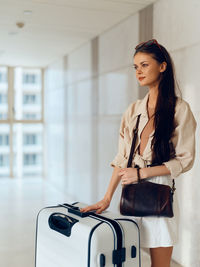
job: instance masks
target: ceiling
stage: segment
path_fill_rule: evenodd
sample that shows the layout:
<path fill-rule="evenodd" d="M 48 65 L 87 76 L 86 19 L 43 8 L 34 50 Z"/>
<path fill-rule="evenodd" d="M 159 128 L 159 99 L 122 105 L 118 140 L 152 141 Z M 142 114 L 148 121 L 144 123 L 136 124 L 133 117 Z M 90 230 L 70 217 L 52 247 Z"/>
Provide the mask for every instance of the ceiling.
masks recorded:
<path fill-rule="evenodd" d="M 135 13 L 146 6 L 156 1 L 154 0 L 0 0 L 0 65 L 36 67 L 44 67 L 60 57 L 69 53 L 82 45 L 91 39 L 112 27 L 130 15 Z M 17 22 L 24 22 L 24 28 L 18 28 L 16 25 Z M 23 11 L 32 11 L 30 15 Z"/>

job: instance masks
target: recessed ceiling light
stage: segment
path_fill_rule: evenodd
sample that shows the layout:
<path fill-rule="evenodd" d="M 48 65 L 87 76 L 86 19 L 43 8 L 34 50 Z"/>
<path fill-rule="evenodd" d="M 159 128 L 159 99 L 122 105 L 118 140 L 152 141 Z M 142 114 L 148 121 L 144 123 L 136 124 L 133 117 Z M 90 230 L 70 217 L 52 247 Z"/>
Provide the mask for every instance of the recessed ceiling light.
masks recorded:
<path fill-rule="evenodd" d="M 25 24 L 23 23 L 25 22 L 18 22 L 17 21 L 16 26 L 21 29 L 22 28 L 23 28 Z"/>
<path fill-rule="evenodd" d="M 32 10 L 24 10 L 23 14 L 24 12 L 24 15 L 31 15 L 32 14 Z"/>

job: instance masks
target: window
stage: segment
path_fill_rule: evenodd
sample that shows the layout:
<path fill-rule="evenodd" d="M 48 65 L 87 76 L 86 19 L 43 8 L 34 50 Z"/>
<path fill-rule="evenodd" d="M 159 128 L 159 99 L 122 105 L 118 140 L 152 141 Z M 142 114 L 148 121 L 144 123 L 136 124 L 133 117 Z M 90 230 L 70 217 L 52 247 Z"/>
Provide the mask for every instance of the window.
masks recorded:
<path fill-rule="evenodd" d="M 14 98 L 15 101 L 14 106 L 15 113 L 14 115 L 16 120 L 41 120 L 42 118 L 42 112 L 41 114 L 42 108 L 42 84 L 41 80 L 42 76 L 42 72 L 41 69 L 33 69 L 19 68 L 15 68 L 14 86 L 15 84 L 14 93 L 15 97 Z"/>
<path fill-rule="evenodd" d="M 8 85 L 7 76 L 8 68 L 6 67 L 0 67 L 0 120 L 7 120 L 8 116 L 8 96 L 7 98 L 8 90 Z"/>
<path fill-rule="evenodd" d="M 24 145 L 35 145 L 37 142 L 37 138 L 36 134 L 24 134 Z"/>
<path fill-rule="evenodd" d="M 1 123 L 0 126 L 0 177 L 8 177 L 10 173 L 10 144 L 9 140 L 10 126 L 6 123 Z"/>
<path fill-rule="evenodd" d="M 7 113 L 0 112 L 0 120 L 6 120 L 7 118 Z"/>
<path fill-rule="evenodd" d="M 23 103 L 26 104 L 35 104 L 37 99 L 36 96 L 37 95 L 24 95 L 23 98 Z"/>
<path fill-rule="evenodd" d="M 42 69 L 15 67 L 0 67 L 0 121 L 1 119 L 0 128 L 0 177 L 15 177 L 19 178 L 32 177 L 41 177 L 43 173 L 43 103 L 42 99 L 43 95 L 42 78 L 43 80 Z M 9 82 L 8 77 L 14 77 Z"/>
<path fill-rule="evenodd" d="M 36 82 L 36 75 L 34 74 L 23 74 L 23 84 L 35 84 Z"/>
<path fill-rule="evenodd" d="M 0 67 L 0 83 L 7 83 L 7 73 L 2 70 L 1 69 Z"/>
<path fill-rule="evenodd" d="M 9 144 L 9 135 L 7 134 L 1 134 L 0 137 L 0 146 L 8 146 Z"/>
<path fill-rule="evenodd" d="M 37 155 L 35 154 L 24 154 L 24 165 L 27 166 L 32 165 L 36 165 L 37 163 Z"/>
<path fill-rule="evenodd" d="M 33 120 L 37 119 L 37 114 L 31 113 L 24 113 L 23 115 L 23 119 L 31 120 L 32 118 Z"/>
<path fill-rule="evenodd" d="M 43 169 L 43 123 L 18 123 L 14 125 L 13 130 L 14 134 L 13 135 L 13 152 L 15 156 L 14 168 L 13 175 L 19 177 L 28 177 L 32 176 L 37 177 L 42 175 Z"/>
<path fill-rule="evenodd" d="M 0 154 L 0 167 L 4 167 L 9 166 L 9 156 L 5 154 Z"/>
<path fill-rule="evenodd" d="M 6 103 L 7 103 L 7 94 L 0 94 L 0 103 L 3 103 L 1 104 Z"/>
<path fill-rule="evenodd" d="M 35 104 L 36 102 L 36 95 L 24 95 L 23 102 L 25 104 Z"/>

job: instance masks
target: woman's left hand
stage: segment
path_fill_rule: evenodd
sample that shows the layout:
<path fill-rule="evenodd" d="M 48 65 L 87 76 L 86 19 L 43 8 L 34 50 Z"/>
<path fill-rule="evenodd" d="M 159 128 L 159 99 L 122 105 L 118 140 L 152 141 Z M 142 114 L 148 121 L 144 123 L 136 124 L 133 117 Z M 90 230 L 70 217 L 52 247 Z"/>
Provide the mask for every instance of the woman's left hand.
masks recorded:
<path fill-rule="evenodd" d="M 137 182 L 138 179 L 137 174 L 137 169 L 135 168 L 124 168 L 119 171 L 119 176 L 121 176 L 121 183 L 122 185 L 126 185 L 131 184 Z"/>

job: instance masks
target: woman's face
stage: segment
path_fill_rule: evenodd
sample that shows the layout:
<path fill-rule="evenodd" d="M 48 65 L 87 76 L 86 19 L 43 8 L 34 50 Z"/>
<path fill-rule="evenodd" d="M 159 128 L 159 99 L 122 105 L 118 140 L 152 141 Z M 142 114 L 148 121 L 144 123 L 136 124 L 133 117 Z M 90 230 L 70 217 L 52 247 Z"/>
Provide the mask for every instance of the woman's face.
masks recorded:
<path fill-rule="evenodd" d="M 151 87 L 155 86 L 159 83 L 161 74 L 166 68 L 166 62 L 161 63 L 161 64 L 152 57 L 151 54 L 144 53 L 140 52 L 138 52 L 134 57 L 134 67 L 136 71 L 136 77 L 141 86 L 147 86 Z"/>

